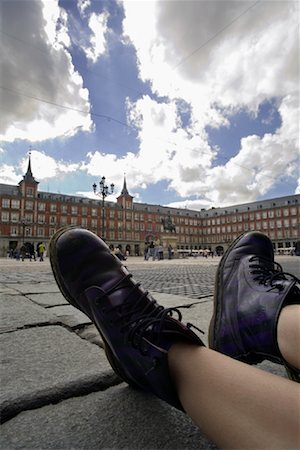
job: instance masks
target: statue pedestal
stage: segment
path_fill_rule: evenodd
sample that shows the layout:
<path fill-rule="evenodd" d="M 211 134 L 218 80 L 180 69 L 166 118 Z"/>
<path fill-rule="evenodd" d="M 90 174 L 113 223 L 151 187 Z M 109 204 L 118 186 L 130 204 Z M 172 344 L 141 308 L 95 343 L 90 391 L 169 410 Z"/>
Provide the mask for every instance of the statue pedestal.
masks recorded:
<path fill-rule="evenodd" d="M 174 251 L 173 257 L 178 257 L 177 248 L 178 241 L 178 237 L 177 234 L 171 233 L 165 233 L 160 236 L 160 240 L 162 244 L 164 252 L 164 257 L 167 258 L 168 258 L 168 246 L 171 245 Z"/>

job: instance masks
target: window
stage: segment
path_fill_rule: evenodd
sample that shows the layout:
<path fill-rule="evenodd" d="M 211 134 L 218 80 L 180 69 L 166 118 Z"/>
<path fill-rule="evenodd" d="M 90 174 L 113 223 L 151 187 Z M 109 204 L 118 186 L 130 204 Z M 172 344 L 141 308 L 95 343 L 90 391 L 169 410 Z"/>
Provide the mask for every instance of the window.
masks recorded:
<path fill-rule="evenodd" d="M 77 217 L 71 217 L 71 225 L 74 225 L 72 226 L 77 225 Z"/>
<path fill-rule="evenodd" d="M 50 224 L 56 224 L 56 216 L 50 216 Z"/>
<path fill-rule="evenodd" d="M 50 228 L 49 235 L 50 237 L 54 235 L 56 231 L 55 228 Z"/>
<path fill-rule="evenodd" d="M 262 214 L 262 218 L 265 219 L 267 218 L 267 211 L 264 211 Z"/>
<path fill-rule="evenodd" d="M 87 227 L 87 218 L 82 218 L 81 220 L 81 224 L 83 227 Z"/>
<path fill-rule="evenodd" d="M 33 202 L 31 201 L 26 201 L 25 204 L 25 209 L 28 210 L 32 210 L 33 208 Z"/>
<path fill-rule="evenodd" d="M 19 213 L 16 213 L 12 212 L 11 215 L 11 222 L 19 222 Z"/>
<path fill-rule="evenodd" d="M 268 227 L 268 222 L 267 221 L 263 221 L 263 229 L 267 229 Z"/>
<path fill-rule="evenodd" d="M 40 227 L 38 227 L 37 233 L 39 237 L 43 237 L 44 235 L 44 229 Z"/>
<path fill-rule="evenodd" d="M 85 216 L 87 215 L 87 207 L 82 207 L 82 208 L 81 212 L 82 210 L 82 215 Z"/>
<path fill-rule="evenodd" d="M 52 213 L 56 213 L 57 209 L 56 204 L 51 204 L 50 207 L 50 212 Z"/>
<path fill-rule="evenodd" d="M 110 219 L 114 219 L 114 212 L 115 211 L 111 210 L 110 209 L 109 214 Z"/>
<path fill-rule="evenodd" d="M 5 208 L 9 208 L 10 204 L 10 200 L 5 198 L 3 198 L 2 201 L 2 207 Z"/>
<path fill-rule="evenodd" d="M 281 220 L 277 220 L 276 222 L 277 228 L 281 228 L 282 224 L 282 221 Z"/>
<path fill-rule="evenodd" d="M 18 231 L 17 227 L 13 226 L 11 228 L 11 233 L 10 231 L 11 236 L 16 236 L 18 235 Z"/>
<path fill-rule="evenodd" d="M 131 220 L 131 213 L 130 212 L 126 212 L 126 220 Z"/>
<path fill-rule="evenodd" d="M 14 209 L 20 209 L 20 201 L 18 200 L 12 200 L 11 203 L 11 208 Z"/>
<path fill-rule="evenodd" d="M 131 201 L 126 201 L 126 209 L 131 209 L 132 205 Z"/>
<path fill-rule="evenodd" d="M 95 217 L 97 216 L 97 209 L 93 208 L 92 207 L 91 214 L 94 218 Z"/>
<path fill-rule="evenodd" d="M 3 211 L 2 210 L 1 217 L 2 222 L 8 222 L 9 220 L 9 212 Z"/>
<path fill-rule="evenodd" d="M 270 218 L 274 218 L 274 211 L 268 211 L 268 217 Z"/>
<path fill-rule="evenodd" d="M 97 219 L 93 219 L 92 218 L 91 223 L 92 228 L 97 228 Z"/>
<path fill-rule="evenodd" d="M 27 197 L 33 197 L 33 194 L 34 192 L 32 187 L 27 187 L 26 189 L 26 193 Z"/>
<path fill-rule="evenodd" d="M 67 217 L 65 216 L 61 216 L 60 221 L 61 225 L 63 226 L 67 225 Z"/>
<path fill-rule="evenodd" d="M 144 221 L 144 214 L 140 214 L 140 221 Z"/>
<path fill-rule="evenodd" d="M 39 214 L 38 217 L 38 223 L 41 224 L 45 223 L 45 215 Z"/>
<path fill-rule="evenodd" d="M 44 203 L 40 203 L 39 201 L 38 206 L 38 211 L 45 211 L 46 207 L 46 204 Z"/>
<path fill-rule="evenodd" d="M 72 206 L 71 209 L 71 214 L 73 215 L 77 215 L 78 211 L 78 207 L 76 206 Z"/>
<path fill-rule="evenodd" d="M 289 215 L 289 211 L 287 208 L 283 210 L 283 214 L 284 216 L 288 216 Z"/>
<path fill-rule="evenodd" d="M 276 217 L 281 217 L 281 210 L 276 210 Z"/>
<path fill-rule="evenodd" d="M 67 214 L 67 208 L 68 210 L 67 205 L 61 205 L 61 213 L 63 214 Z"/>
<path fill-rule="evenodd" d="M 33 215 L 28 213 L 26 213 L 24 218 L 26 223 L 32 223 L 33 221 Z"/>
<path fill-rule="evenodd" d="M 297 211 L 295 207 L 294 207 L 290 209 L 290 214 L 292 215 L 296 215 L 297 213 Z"/>
<path fill-rule="evenodd" d="M 256 215 L 256 220 L 260 220 L 261 219 L 261 215 L 260 212 L 257 212 Z"/>
<path fill-rule="evenodd" d="M 284 219 L 284 227 L 287 228 L 289 227 L 289 219 Z"/>

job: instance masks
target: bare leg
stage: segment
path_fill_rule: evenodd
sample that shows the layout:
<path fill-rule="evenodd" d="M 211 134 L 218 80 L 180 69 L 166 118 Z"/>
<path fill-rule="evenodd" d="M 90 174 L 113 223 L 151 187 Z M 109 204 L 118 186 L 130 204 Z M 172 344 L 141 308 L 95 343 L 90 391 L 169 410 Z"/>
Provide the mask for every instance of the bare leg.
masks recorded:
<path fill-rule="evenodd" d="M 300 337 L 300 305 L 288 305 L 282 309 L 281 313 L 279 317 L 278 326 L 278 342 L 280 350 L 286 361 L 296 368 L 300 369 L 300 353 L 299 349 Z"/>
<path fill-rule="evenodd" d="M 169 352 L 169 362 L 170 370 L 176 384 L 179 397 L 186 412 L 211 440 L 221 449 L 277 449 L 284 450 L 299 449 L 300 443 L 300 386 L 296 383 L 240 362 L 204 347 L 198 347 L 187 344 L 175 344 Z"/>

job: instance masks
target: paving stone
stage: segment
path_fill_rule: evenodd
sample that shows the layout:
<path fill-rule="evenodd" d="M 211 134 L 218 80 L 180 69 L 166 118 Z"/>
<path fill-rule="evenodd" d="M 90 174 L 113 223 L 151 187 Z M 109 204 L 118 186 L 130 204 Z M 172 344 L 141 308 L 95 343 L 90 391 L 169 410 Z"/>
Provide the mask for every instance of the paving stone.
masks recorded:
<path fill-rule="evenodd" d="M 15 330 L 19 328 L 46 324 L 57 323 L 58 319 L 50 312 L 39 306 L 34 304 L 29 300 L 23 296 L 18 295 L 8 295 L 0 294 L 0 308 L 1 312 L 0 317 L 0 333 Z"/>
<path fill-rule="evenodd" d="M 125 449 L 129 450 L 154 449 L 190 450 L 195 449 L 211 450 L 216 448 L 201 432 L 185 414 L 173 408 L 153 396 L 131 388 L 124 384 L 103 391 L 91 394 L 84 397 L 65 400 L 58 404 L 46 406 L 37 410 L 24 412 L 10 421 L 2 425 L 0 441 L 2 449 L 35 449 L 116 450 Z"/>
<path fill-rule="evenodd" d="M 34 283 L 13 283 L 9 285 L 10 288 L 15 290 L 25 295 L 29 294 L 50 293 L 55 293 L 60 292 L 58 287 L 56 283 L 54 281 L 49 283 L 44 282 Z"/>
<path fill-rule="evenodd" d="M 9 333 L 1 334 L 0 339 L 1 357 L 2 361 L 0 369 L 1 373 L 1 383 L 0 387 L 1 397 L 1 416 L 2 420 L 8 419 L 20 411 L 58 401 L 62 399 L 105 388 L 120 381 L 112 372 L 103 350 L 60 326 L 46 326 L 39 328 L 32 328 Z"/>
<path fill-rule="evenodd" d="M 77 330 L 76 331 L 76 332 L 80 337 L 89 341 L 103 348 L 104 345 L 101 337 L 97 329 L 94 324 L 90 324 L 86 326 Z"/>
<path fill-rule="evenodd" d="M 46 293 L 30 294 L 25 295 L 34 302 L 42 306 L 47 307 L 52 306 L 63 305 L 68 304 L 68 302 L 62 294 L 57 292 L 58 293 L 54 292 L 50 293 Z"/>
<path fill-rule="evenodd" d="M 71 305 L 67 305 L 57 306 L 50 309 L 51 313 L 55 315 L 59 320 L 61 322 L 65 325 L 72 328 L 85 325 L 91 323 L 91 321 L 86 315 L 76 308 Z"/>

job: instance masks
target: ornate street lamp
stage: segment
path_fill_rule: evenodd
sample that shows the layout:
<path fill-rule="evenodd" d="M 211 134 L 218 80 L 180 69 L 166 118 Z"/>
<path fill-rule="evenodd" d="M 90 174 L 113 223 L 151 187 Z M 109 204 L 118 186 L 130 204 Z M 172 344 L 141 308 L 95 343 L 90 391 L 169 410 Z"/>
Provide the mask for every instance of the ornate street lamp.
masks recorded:
<path fill-rule="evenodd" d="M 93 185 L 93 189 L 94 193 L 102 198 L 102 239 L 105 239 L 105 199 L 108 195 L 113 194 L 114 190 L 114 186 L 113 182 L 110 186 L 110 190 L 109 192 L 109 187 L 105 184 L 106 178 L 105 179 L 104 175 L 99 183 L 99 192 L 97 192 L 97 185 L 95 182 Z"/>

